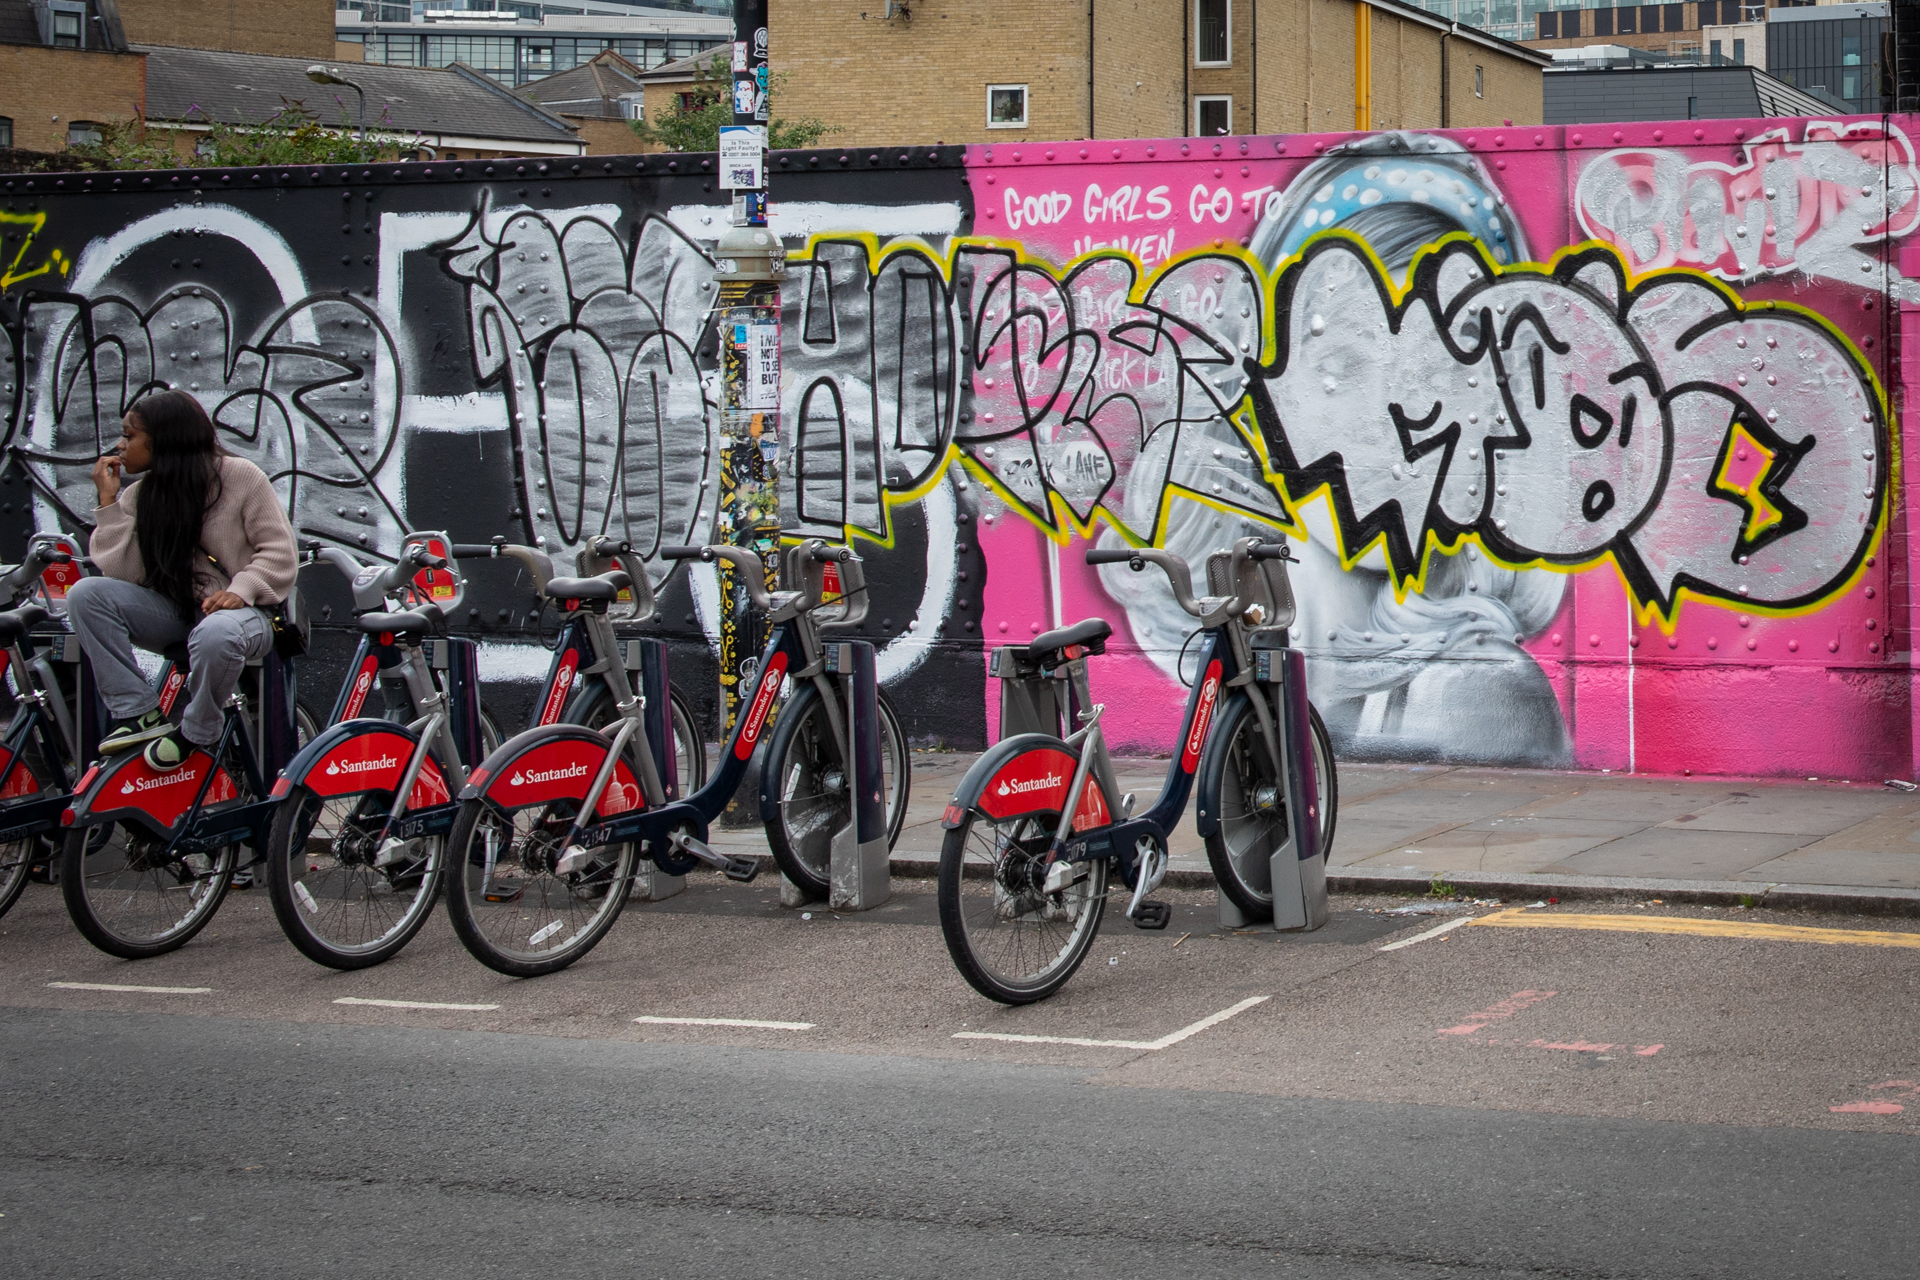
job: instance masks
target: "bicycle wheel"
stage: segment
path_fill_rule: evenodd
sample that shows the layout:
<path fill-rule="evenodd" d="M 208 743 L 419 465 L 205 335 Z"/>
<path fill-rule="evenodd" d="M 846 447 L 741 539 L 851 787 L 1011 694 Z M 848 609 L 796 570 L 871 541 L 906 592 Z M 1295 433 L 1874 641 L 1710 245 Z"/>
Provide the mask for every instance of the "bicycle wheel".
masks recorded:
<path fill-rule="evenodd" d="M 398 953 L 422 928 L 438 895 L 444 864 L 444 837 L 436 836 L 413 840 L 398 861 L 376 866 L 378 836 L 393 802 L 393 792 L 375 791 L 325 797 L 302 785 L 293 789 L 277 810 L 268 840 L 266 877 L 274 910 L 286 936 L 309 959 L 338 970 L 355 970 L 381 963 Z"/>
<path fill-rule="evenodd" d="M 670 710 L 678 784 L 677 798 L 684 798 L 704 784 L 707 771 L 705 745 L 698 729 L 698 723 L 691 707 L 677 691 L 670 691 Z M 603 732 L 616 718 L 615 704 L 605 685 L 596 680 L 574 705 L 568 708 L 565 722 L 578 724 Z"/>
<path fill-rule="evenodd" d="M 1007 1004 L 1027 1004 L 1051 996 L 1076 972 L 1096 938 L 1106 903 L 1109 863 L 1104 858 L 1073 865 L 1073 879 L 1053 892 L 1046 892 L 1046 856 L 1060 817 L 1057 807 L 998 820 L 976 805 L 945 836 L 939 870 L 937 909 L 951 958 L 967 982 L 982 995 Z M 1045 750 L 1068 755 L 1058 743 Z"/>
<path fill-rule="evenodd" d="M 216 912 L 231 883 L 240 847 L 227 844 L 210 852 L 168 856 L 165 841 L 137 823 L 112 823 L 68 827 L 63 853 L 61 887 L 70 916 L 81 933 L 98 948 L 123 959 L 143 959 L 178 949 L 200 931 Z M 243 775 L 227 769 L 236 797 L 220 807 L 244 805 L 254 799 Z"/>
<path fill-rule="evenodd" d="M 764 761 L 777 803 L 775 815 L 767 824 L 768 841 L 776 861 L 788 879 L 810 896 L 824 899 L 829 895 L 831 837 L 851 820 L 851 795 L 825 704 L 809 682 L 782 707 Z M 888 848 L 892 848 L 904 821 L 911 766 L 904 735 L 890 702 L 882 694 L 878 697 L 881 753 Z"/>
<path fill-rule="evenodd" d="M 28 881 L 30 868 L 34 863 L 47 860 L 49 850 L 58 848 L 53 843 L 54 835 L 30 837 L 0 845 L 0 916 L 4 916 L 22 894 Z M 30 737 L 24 747 L 21 761 L 14 775 L 21 795 L 32 795 L 47 788 L 49 779 L 55 776 L 45 764 L 38 744 Z M 31 783 L 20 777 L 19 770 L 28 770 L 33 776 Z"/>
<path fill-rule="evenodd" d="M 449 917 L 461 941 L 476 959 L 498 972 L 517 977 L 541 976 L 569 966 L 593 948 L 622 913 L 638 847 L 631 843 L 601 848 L 586 867 L 562 877 L 553 874 L 553 855 L 578 813 L 577 801 L 558 801 L 508 812 L 478 798 L 464 803 L 447 840 L 447 855 L 456 870 L 447 890 Z"/>
<path fill-rule="evenodd" d="M 1236 696 L 1223 711 L 1214 731 L 1222 745 L 1208 750 L 1209 760 L 1220 760 L 1218 827 L 1205 841 L 1210 864 L 1220 890 L 1242 911 L 1255 916 L 1271 915 L 1273 906 L 1270 857 L 1288 838 L 1285 784 L 1267 750 L 1256 714 L 1245 696 Z M 1337 781 L 1330 742 L 1317 711 L 1310 708 L 1314 762 L 1319 793 L 1321 857 L 1328 857 L 1337 809 Z"/>

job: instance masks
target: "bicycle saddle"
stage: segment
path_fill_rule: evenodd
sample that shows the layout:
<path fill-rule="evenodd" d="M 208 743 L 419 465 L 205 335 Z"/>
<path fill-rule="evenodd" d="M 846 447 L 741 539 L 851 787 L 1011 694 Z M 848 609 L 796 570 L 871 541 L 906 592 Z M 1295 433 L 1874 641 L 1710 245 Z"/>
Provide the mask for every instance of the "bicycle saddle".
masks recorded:
<path fill-rule="evenodd" d="M 580 578 L 555 577 L 548 580 L 545 593 L 549 598 L 591 601 L 610 601 L 615 599 L 620 591 L 632 587 L 632 579 L 626 572 L 615 570 L 599 576 Z"/>
<path fill-rule="evenodd" d="M 391 612 L 369 612 L 358 615 L 356 622 L 361 630 L 370 634 L 385 633 L 416 633 L 445 630 L 444 612 L 430 603 L 411 610 Z"/>
<path fill-rule="evenodd" d="M 1111 625 L 1102 618 L 1090 618 L 1068 626 L 1045 632 L 1033 638 L 1026 646 L 1029 655 L 1042 667 L 1054 665 L 1059 651 L 1075 645 L 1085 645 L 1094 653 L 1104 652 L 1104 641 L 1112 635 Z"/>
<path fill-rule="evenodd" d="M 26 605 L 19 608 L 0 612 L 0 643 L 9 645 L 17 641 L 35 627 L 45 622 L 50 615 L 45 609 L 34 605 Z"/>

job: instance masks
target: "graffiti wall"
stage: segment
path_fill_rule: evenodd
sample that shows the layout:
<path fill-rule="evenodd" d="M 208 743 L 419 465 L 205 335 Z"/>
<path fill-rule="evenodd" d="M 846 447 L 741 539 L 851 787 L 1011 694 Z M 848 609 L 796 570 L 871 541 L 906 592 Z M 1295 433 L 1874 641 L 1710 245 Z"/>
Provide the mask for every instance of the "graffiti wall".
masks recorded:
<path fill-rule="evenodd" d="M 787 243 L 777 467 L 782 525 L 854 544 L 868 560 L 882 675 L 916 738 L 969 749 L 998 730 L 985 650 L 1096 613 L 1116 629 L 1096 678 L 1110 737 L 1131 750 L 1164 751 L 1175 730 L 1191 626 L 1157 575 L 1083 564 L 1086 547 L 1158 544 L 1194 560 L 1250 531 L 1288 536 L 1314 695 L 1344 756 L 1646 771 L 1911 776 L 1915 735 L 1900 427 L 1903 309 L 1920 307 L 1915 122 L 1899 117 L 788 153 L 774 163 L 775 228 Z M 704 156 L 0 179 L 7 469 L 0 481 L 0 553 L 36 526 L 84 530 L 92 514 L 88 470 L 134 397 L 163 382 L 201 395 L 234 449 L 269 471 L 303 536 L 389 556 L 408 527 L 540 541 L 561 560 L 603 531 L 627 537 L 648 556 L 681 681 L 711 697 L 721 601 L 713 577 L 658 560 L 659 547 L 716 537 L 719 441 L 711 247 L 726 218 Z M 507 569 L 481 567 L 467 605 L 496 705 L 510 708 L 543 672 L 551 620 Z M 337 613 L 346 596 L 311 570 L 305 589 Z M 324 687 L 343 632 L 305 678 Z"/>

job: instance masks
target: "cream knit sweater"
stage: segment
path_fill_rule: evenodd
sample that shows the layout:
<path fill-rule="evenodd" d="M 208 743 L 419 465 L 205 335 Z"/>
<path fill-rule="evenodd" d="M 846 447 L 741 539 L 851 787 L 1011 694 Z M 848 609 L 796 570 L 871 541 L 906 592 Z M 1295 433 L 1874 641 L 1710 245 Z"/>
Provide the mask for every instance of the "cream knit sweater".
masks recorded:
<path fill-rule="evenodd" d="M 230 581 L 204 561 L 195 568 L 199 598 L 227 589 L 251 605 L 264 606 L 284 601 L 297 576 L 297 552 L 292 528 L 267 477 L 254 463 L 229 455 L 222 459 L 220 494 L 205 512 L 200 547 L 217 559 Z M 140 484 L 137 479 L 119 490 L 116 501 L 96 509 L 89 553 L 95 564 L 108 577 L 144 585 L 146 575 L 134 533 Z"/>

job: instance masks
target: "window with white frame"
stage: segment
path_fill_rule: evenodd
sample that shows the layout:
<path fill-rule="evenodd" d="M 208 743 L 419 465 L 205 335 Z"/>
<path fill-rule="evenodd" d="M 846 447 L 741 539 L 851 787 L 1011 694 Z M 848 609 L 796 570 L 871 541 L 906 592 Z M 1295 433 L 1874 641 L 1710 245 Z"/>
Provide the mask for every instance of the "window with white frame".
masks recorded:
<path fill-rule="evenodd" d="M 67 142 L 69 146 L 94 145 L 103 142 L 102 126 L 96 122 L 86 121 L 71 121 L 67 133 Z"/>
<path fill-rule="evenodd" d="M 1198 96 L 1193 99 L 1193 131 L 1196 136 L 1218 136 L 1232 133 L 1232 98 L 1228 96 Z"/>
<path fill-rule="evenodd" d="M 85 5 L 74 0 L 52 0 L 47 7 L 50 25 L 49 42 L 56 47 L 83 48 L 88 44 L 85 37 Z"/>
<path fill-rule="evenodd" d="M 1474 92 L 1476 97 L 1484 97 L 1484 66 L 1476 65 L 1474 69 Z"/>
<path fill-rule="evenodd" d="M 629 94 L 620 99 L 623 118 L 637 121 L 644 119 L 644 107 L 642 94 Z"/>
<path fill-rule="evenodd" d="M 1231 40 L 1231 0 L 1194 0 L 1194 36 L 1195 64 L 1199 66 L 1226 66 L 1231 64 L 1230 44 Z"/>
<path fill-rule="evenodd" d="M 987 86 L 987 128 L 1020 129 L 1026 128 L 1028 123 L 1028 86 L 1024 84 Z"/>

